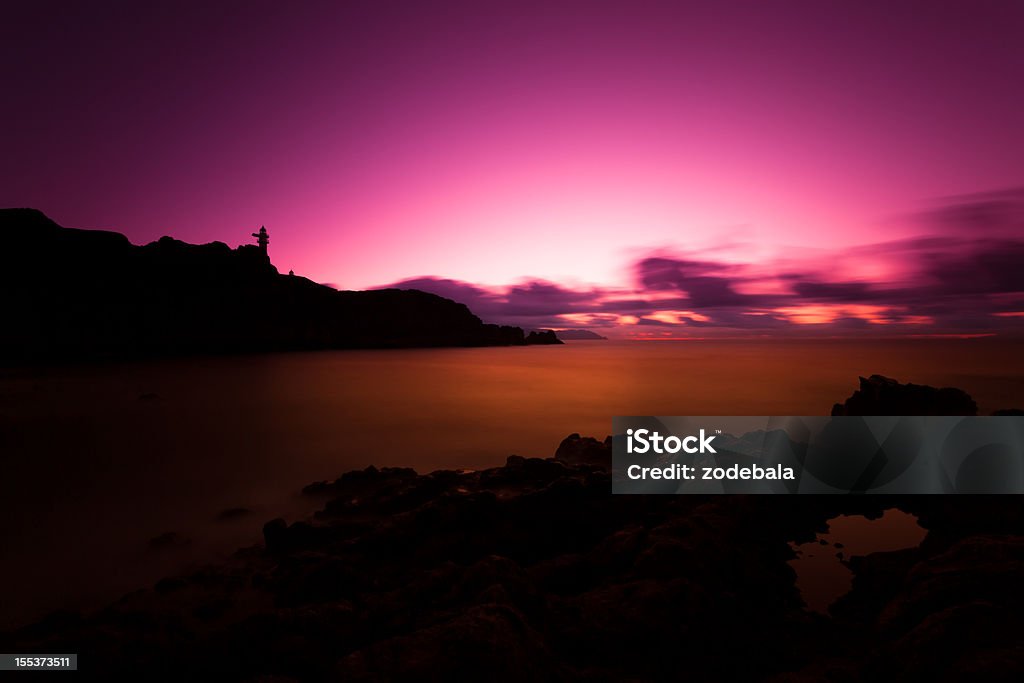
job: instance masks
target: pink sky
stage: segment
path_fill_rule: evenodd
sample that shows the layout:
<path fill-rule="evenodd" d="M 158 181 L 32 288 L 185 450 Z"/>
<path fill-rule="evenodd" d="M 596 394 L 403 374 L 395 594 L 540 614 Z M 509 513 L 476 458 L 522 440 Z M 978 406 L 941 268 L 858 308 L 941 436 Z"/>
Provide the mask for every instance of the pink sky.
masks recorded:
<path fill-rule="evenodd" d="M 214 3 L 154 7 L 40 3 L 15 10 L 16 37 L 0 47 L 5 83 L 4 150 L 0 157 L 0 205 L 37 207 L 65 226 L 114 228 L 140 244 L 170 234 L 187 241 L 241 243 L 261 223 L 271 231 L 275 265 L 345 288 L 365 288 L 417 278 L 443 278 L 506 293 L 509 286 L 539 280 L 574 290 L 613 290 L 626 297 L 644 289 L 636 265 L 656 253 L 743 266 L 741 291 L 785 289 L 784 272 L 830 269 L 821 278 L 904 286 L 914 268 L 888 266 L 875 245 L 932 234 L 935 224 L 917 218 L 960 201 L 949 197 L 1024 186 L 1024 48 L 1024 4 L 1008 2 L 894 3 L 467 2 L 459 3 Z M 769 310 L 836 302 L 772 301 Z M 869 320 L 874 314 L 862 307 L 837 316 Z M 862 246 L 862 259 L 839 258 Z M 952 233 L 967 240 L 967 226 Z"/>

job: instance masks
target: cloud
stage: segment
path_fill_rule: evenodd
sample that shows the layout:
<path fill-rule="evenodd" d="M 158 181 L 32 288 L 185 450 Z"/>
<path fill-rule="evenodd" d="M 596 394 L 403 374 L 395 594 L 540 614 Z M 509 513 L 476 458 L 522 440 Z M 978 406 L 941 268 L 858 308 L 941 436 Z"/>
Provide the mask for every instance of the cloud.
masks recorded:
<path fill-rule="evenodd" d="M 1024 188 L 1010 188 L 997 191 L 956 196 L 943 199 L 935 206 L 919 213 L 912 217 L 927 234 L 938 233 L 963 237 L 988 238 L 1024 235 Z"/>
<path fill-rule="evenodd" d="M 928 273 L 938 284 L 939 289 L 948 293 L 992 294 L 1024 291 L 1024 241 L 1014 240 L 999 240 L 959 244 L 957 249 L 929 254 Z"/>
<path fill-rule="evenodd" d="M 866 282 L 825 282 L 812 280 L 796 281 L 793 285 L 793 292 L 803 299 L 815 301 L 860 302 L 871 300 L 878 296 Z"/>
<path fill-rule="evenodd" d="M 613 312 L 601 304 L 608 291 L 599 288 L 576 290 L 538 279 L 525 281 L 508 287 L 494 288 L 451 279 L 432 277 L 419 277 L 403 280 L 387 286 L 393 288 L 422 290 L 466 304 L 474 313 L 486 321 L 525 326 L 532 329 L 567 326 L 562 315 L 590 313 L 597 314 Z M 614 324 L 615 315 L 608 320 Z"/>
<path fill-rule="evenodd" d="M 977 331 L 1024 331 L 1024 189 L 958 197 L 917 216 L 917 224 L 928 229 L 910 238 L 856 246 L 839 252 L 753 263 L 722 263 L 699 253 L 657 251 L 639 255 L 629 266 L 634 281 L 629 287 L 571 287 L 540 279 L 530 279 L 497 288 L 435 276 L 407 279 L 389 286 L 420 289 L 464 303 L 484 320 L 533 328 L 572 327 L 618 328 L 619 334 L 641 334 L 640 329 L 665 328 L 704 334 L 713 330 L 802 333 L 807 331 L 857 334 L 882 331 L 908 334 Z"/>
<path fill-rule="evenodd" d="M 465 304 L 477 315 L 485 320 L 489 320 L 504 314 L 502 297 L 486 288 L 466 282 L 444 278 L 428 276 L 405 279 L 389 285 L 386 288 L 409 289 L 414 289 L 427 292 Z"/>
<path fill-rule="evenodd" d="M 533 280 L 507 289 L 505 297 L 506 301 L 505 308 L 508 315 L 530 316 L 543 315 L 558 315 L 570 310 L 597 310 L 596 303 L 605 293 L 602 289 L 574 290 L 556 285 L 545 281 Z"/>

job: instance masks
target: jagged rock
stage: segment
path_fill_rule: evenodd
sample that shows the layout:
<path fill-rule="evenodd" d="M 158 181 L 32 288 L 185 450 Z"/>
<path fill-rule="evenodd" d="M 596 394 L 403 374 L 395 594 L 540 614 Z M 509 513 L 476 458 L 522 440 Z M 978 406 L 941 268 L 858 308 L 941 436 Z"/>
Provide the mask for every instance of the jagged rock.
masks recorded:
<path fill-rule="evenodd" d="M 1019 496 L 610 496 L 610 441 L 572 435 L 561 443 L 553 459 L 510 456 L 503 466 L 480 471 L 444 471 L 423 475 L 408 469 L 370 467 L 306 489 L 326 499 L 322 513 L 307 521 L 272 520 L 264 526 L 265 546 L 238 553 L 228 562 L 155 584 L 87 617 L 59 615 L 0 638 L 0 650 L 31 652 L 77 651 L 89 660 L 92 672 L 113 680 L 152 677 L 153 670 L 169 680 L 264 680 L 289 676 L 295 680 L 490 679 L 665 680 L 682 672 L 692 680 L 1015 680 L 1024 668 L 1024 538 L 1019 535 L 1024 506 Z M 855 575 L 851 592 L 832 606 L 831 619 L 806 612 L 794 581 L 790 541 L 812 542 L 838 514 L 859 514 L 875 519 L 892 506 L 916 515 L 929 534 L 919 548 L 844 559 Z M 830 554 L 843 544 L 824 542 Z"/>
<path fill-rule="evenodd" d="M 549 482 L 557 479 L 566 473 L 566 467 L 555 459 L 527 458 L 513 455 L 508 457 L 504 467 L 488 469 L 480 473 L 479 480 L 480 486 L 484 488 L 494 488 L 504 486 L 516 485 L 520 486 L 529 483 L 545 485 Z"/>
<path fill-rule="evenodd" d="M 948 607 L 979 600 L 986 601 L 1019 611 L 1024 604 L 1024 536 L 971 536 L 956 542 L 948 550 L 915 565 L 908 573 L 905 587 L 888 603 L 879 619 L 880 625 L 887 630 L 896 632 L 916 624 L 927 615 Z"/>
<path fill-rule="evenodd" d="M 865 556 L 854 556 L 849 559 L 848 566 L 854 575 L 850 592 L 838 599 L 829 609 L 830 613 L 848 620 L 866 623 L 873 623 L 887 603 L 895 596 L 910 569 L 922 556 L 921 550 L 917 547 L 893 551 L 872 553 Z"/>
<path fill-rule="evenodd" d="M 285 550 L 287 542 L 286 539 L 288 526 L 286 520 L 282 518 L 276 518 L 265 523 L 263 527 L 263 533 L 265 545 L 268 552 L 276 554 Z"/>
<path fill-rule="evenodd" d="M 479 604 L 508 604 L 525 615 L 536 615 L 542 610 L 544 600 L 529 574 L 516 562 L 508 558 L 497 555 L 490 555 L 482 558 L 466 569 L 452 591 L 451 598 L 458 604 L 474 603 Z"/>
<path fill-rule="evenodd" d="M 551 330 L 542 330 L 538 331 L 531 331 L 525 336 L 525 344 L 560 344 L 564 343 L 560 340 L 555 332 Z"/>
<path fill-rule="evenodd" d="M 835 404 L 832 409 L 831 416 L 912 415 L 929 415 L 933 416 L 952 415 L 974 416 L 979 411 L 976 403 L 966 392 L 955 388 L 936 388 L 924 385 L 900 384 L 897 380 L 878 375 L 873 375 L 868 378 L 860 377 L 860 387 L 842 404 Z"/>
<path fill-rule="evenodd" d="M 946 551 L 913 565 L 896 594 L 883 610 L 878 621 L 888 657 L 875 666 L 885 665 L 886 675 L 902 680 L 923 680 L 927 678 L 986 680 L 1009 680 L 1024 669 L 1024 659 L 1019 646 L 1024 638 L 1024 619 L 1021 615 L 1024 602 L 1024 538 L 1020 536 L 974 536 L 958 541 Z"/>
<path fill-rule="evenodd" d="M 590 437 L 582 437 L 578 434 L 574 433 L 564 439 L 558 447 L 554 456 L 555 460 L 574 465 L 589 465 L 606 469 L 611 469 L 612 457 L 611 450 L 613 437 L 609 436 L 602 442 Z"/>
<path fill-rule="evenodd" d="M 340 660 L 334 672 L 338 680 L 353 681 L 407 680 L 463 680 L 480 676 L 497 681 L 560 680 L 559 667 L 546 648 L 542 637 L 518 611 L 505 605 L 486 604 L 470 608 L 465 613 L 408 634 L 377 642 Z"/>

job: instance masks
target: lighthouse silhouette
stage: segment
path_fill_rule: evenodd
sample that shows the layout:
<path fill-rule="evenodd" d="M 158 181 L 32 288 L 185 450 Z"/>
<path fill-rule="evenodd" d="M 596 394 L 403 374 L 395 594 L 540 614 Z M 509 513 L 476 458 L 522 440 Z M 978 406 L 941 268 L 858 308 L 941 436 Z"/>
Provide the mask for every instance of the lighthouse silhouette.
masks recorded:
<path fill-rule="evenodd" d="M 252 233 L 252 237 L 257 238 L 257 244 L 264 256 L 267 256 L 269 241 L 269 234 L 265 226 L 261 226 L 258 232 Z"/>

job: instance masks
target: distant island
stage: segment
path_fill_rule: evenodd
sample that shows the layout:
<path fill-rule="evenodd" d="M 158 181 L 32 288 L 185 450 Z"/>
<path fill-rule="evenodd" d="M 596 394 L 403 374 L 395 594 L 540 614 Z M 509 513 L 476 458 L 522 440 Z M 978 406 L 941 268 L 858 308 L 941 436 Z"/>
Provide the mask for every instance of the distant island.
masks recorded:
<path fill-rule="evenodd" d="M 495 346 L 562 343 L 552 331 L 526 333 L 519 327 L 485 324 L 463 304 L 417 290 L 338 291 L 296 275 L 280 275 L 268 257 L 266 230 L 254 234 L 258 243 L 233 249 L 221 242 L 193 246 L 167 236 L 144 246 L 133 246 L 125 236 L 117 232 L 63 228 L 35 209 L 1 209 L 0 236 L 5 241 L 5 262 L 0 272 L 0 291 L 4 292 L 5 318 L 0 337 L 1 364 L 193 354 L 327 349 Z"/>
<path fill-rule="evenodd" d="M 566 341 L 571 340 L 607 340 L 607 338 L 589 330 L 583 329 L 570 329 L 566 330 L 560 330 L 556 333 L 559 339 Z"/>

